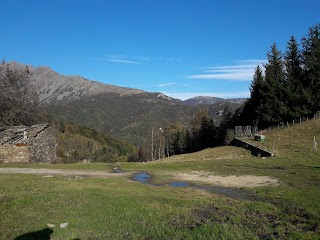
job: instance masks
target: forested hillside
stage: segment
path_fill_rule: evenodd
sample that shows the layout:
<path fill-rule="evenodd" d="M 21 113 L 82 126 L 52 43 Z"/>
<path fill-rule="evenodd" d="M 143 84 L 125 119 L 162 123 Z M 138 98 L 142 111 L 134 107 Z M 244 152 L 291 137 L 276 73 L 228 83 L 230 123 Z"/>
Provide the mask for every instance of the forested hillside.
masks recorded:
<path fill-rule="evenodd" d="M 68 163 L 74 162 L 89 161 L 107 162 L 118 161 L 121 159 L 126 160 L 127 155 L 133 151 L 133 146 L 128 144 L 121 140 L 117 139 L 109 134 L 99 132 L 96 130 L 83 126 L 61 121 L 53 114 L 49 116 L 45 114 L 44 106 L 39 104 L 39 96 L 33 83 L 30 77 L 30 72 L 28 67 L 22 68 L 14 68 L 3 61 L 0 66 L 0 128 L 9 126 L 24 125 L 28 126 L 39 123 L 47 122 L 54 131 L 58 147 L 57 153 L 58 159 L 52 161 Z"/>
<path fill-rule="evenodd" d="M 66 123 L 52 119 L 48 119 L 51 127 L 53 128 L 56 136 L 58 145 L 57 154 L 58 157 L 57 162 L 67 163 L 82 162 L 84 161 L 89 162 L 112 162 L 127 161 L 127 155 L 133 152 L 134 147 L 124 142 L 109 135 L 84 126 L 82 126 L 70 123 Z"/>

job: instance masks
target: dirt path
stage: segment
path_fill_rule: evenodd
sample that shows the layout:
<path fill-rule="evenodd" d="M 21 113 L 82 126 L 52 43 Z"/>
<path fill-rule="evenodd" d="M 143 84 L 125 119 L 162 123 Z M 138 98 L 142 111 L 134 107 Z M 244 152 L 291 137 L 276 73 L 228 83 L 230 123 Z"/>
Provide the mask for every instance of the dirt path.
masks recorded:
<path fill-rule="evenodd" d="M 200 182 L 216 186 L 241 188 L 242 187 L 255 187 L 272 185 L 275 186 L 279 185 L 279 181 L 277 179 L 266 176 L 243 175 L 237 176 L 234 175 L 224 176 L 217 175 L 211 172 L 203 171 L 192 171 L 190 172 L 178 172 L 174 173 L 174 178 L 179 181 Z M 121 176 L 126 177 L 131 177 L 133 172 L 115 173 L 105 171 L 83 170 L 56 169 L 34 168 L 0 168 L 0 174 L 27 174 L 40 175 L 46 177 L 58 176 L 75 177 L 99 177 L 104 178 L 119 177 Z"/>
<path fill-rule="evenodd" d="M 270 186 L 275 186 L 279 185 L 279 181 L 277 179 L 266 176 L 243 175 L 237 176 L 234 175 L 224 176 L 217 175 L 213 173 L 204 171 L 194 171 L 190 172 L 181 172 L 175 173 L 175 178 L 179 180 L 190 181 L 201 182 L 217 186 L 228 187 L 237 187 L 235 188 L 244 187 L 249 187 Z"/>
<path fill-rule="evenodd" d="M 124 172 L 126 173 L 116 173 L 100 171 L 80 170 L 57 169 L 48 169 L 42 168 L 38 169 L 34 168 L 0 168 L 0 174 L 31 174 L 36 175 L 47 176 L 47 177 L 59 175 L 60 176 L 70 176 L 91 177 L 97 177 L 108 178 L 122 176 L 129 176 L 133 173 Z"/>

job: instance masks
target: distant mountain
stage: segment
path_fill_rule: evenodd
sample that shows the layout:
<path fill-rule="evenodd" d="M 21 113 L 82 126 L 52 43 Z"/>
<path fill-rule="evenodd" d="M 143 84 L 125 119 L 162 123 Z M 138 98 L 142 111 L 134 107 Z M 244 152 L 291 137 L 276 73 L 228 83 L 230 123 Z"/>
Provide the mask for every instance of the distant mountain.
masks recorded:
<path fill-rule="evenodd" d="M 160 128 L 166 128 L 170 123 L 180 122 L 184 124 L 189 122 L 193 114 L 193 108 L 184 104 L 181 100 L 172 99 L 160 93 L 153 93 L 143 92 L 132 95 L 124 95 L 116 93 L 104 93 L 78 100 L 72 101 L 50 106 L 48 109 L 50 114 L 55 116 L 67 122 L 73 122 L 93 128 L 103 132 L 115 134 L 130 143 L 136 145 L 140 145 L 146 140 L 150 138 L 152 129 L 156 131 Z"/>
<path fill-rule="evenodd" d="M 215 104 L 224 102 L 227 103 L 232 103 L 241 104 L 247 99 L 243 98 L 225 99 L 221 98 L 205 96 L 197 96 L 183 101 L 185 104 L 193 106 L 204 104 L 204 105 L 211 104 Z"/>
<path fill-rule="evenodd" d="M 223 110 L 227 107 L 233 110 L 239 106 L 243 99 L 225 99 L 210 97 L 198 97 L 183 101 L 171 98 L 161 93 L 152 93 L 134 89 L 119 87 L 88 80 L 79 76 L 65 76 L 59 74 L 48 67 L 37 67 L 29 66 L 15 62 L 10 62 L 10 67 L 17 69 L 24 69 L 28 68 L 31 80 L 39 94 L 41 103 L 53 118 L 86 126 L 106 133 L 110 133 L 123 139 L 132 144 L 140 145 L 145 141 L 150 139 L 152 130 L 156 131 L 165 128 L 171 124 L 178 122 L 183 125 L 188 125 L 196 112 L 203 110 L 207 111 L 209 115 L 219 121 L 223 116 Z"/>
<path fill-rule="evenodd" d="M 36 89 L 39 94 L 40 102 L 48 104 L 56 104 L 62 102 L 73 100 L 78 100 L 87 97 L 103 93 L 116 93 L 122 95 L 131 95 L 144 92 L 142 90 L 138 90 L 129 88 L 119 87 L 85 79 L 85 78 L 78 76 L 67 76 L 61 75 L 51 69 L 51 68 L 43 66 L 35 67 L 28 65 L 23 64 L 16 62 L 9 62 L 8 64 L 13 68 L 22 70 L 28 68 L 30 74 L 30 78 Z"/>

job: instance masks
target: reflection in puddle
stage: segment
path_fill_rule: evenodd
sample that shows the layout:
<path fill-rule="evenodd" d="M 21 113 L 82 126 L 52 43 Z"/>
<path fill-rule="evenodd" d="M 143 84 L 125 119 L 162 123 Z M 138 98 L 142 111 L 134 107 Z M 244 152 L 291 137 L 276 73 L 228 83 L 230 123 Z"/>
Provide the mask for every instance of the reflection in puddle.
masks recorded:
<path fill-rule="evenodd" d="M 182 187 L 190 187 L 198 189 L 204 190 L 218 194 L 223 195 L 227 197 L 244 200 L 249 200 L 254 201 L 255 199 L 252 195 L 244 190 L 240 189 L 233 188 L 217 187 L 205 187 L 187 183 L 185 182 L 173 182 L 169 184 L 163 185 L 165 184 L 152 184 L 150 181 L 152 176 L 145 172 L 142 173 L 138 173 L 133 176 L 133 180 L 138 181 L 144 184 L 148 184 L 154 186 L 161 186 Z"/>
<path fill-rule="evenodd" d="M 178 187 L 190 187 L 190 184 L 183 182 L 173 182 L 171 183 L 167 186 Z"/>
<path fill-rule="evenodd" d="M 150 175 L 145 172 L 143 173 L 135 174 L 133 178 L 133 180 L 139 181 L 140 182 L 144 184 L 151 184 L 148 182 L 151 177 Z"/>

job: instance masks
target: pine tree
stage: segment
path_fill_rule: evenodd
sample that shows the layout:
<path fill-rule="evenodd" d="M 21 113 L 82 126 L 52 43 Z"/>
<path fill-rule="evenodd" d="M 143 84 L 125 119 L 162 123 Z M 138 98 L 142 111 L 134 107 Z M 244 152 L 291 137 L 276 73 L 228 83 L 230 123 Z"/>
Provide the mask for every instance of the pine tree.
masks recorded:
<path fill-rule="evenodd" d="M 201 120 L 201 124 L 198 135 L 199 136 L 200 150 L 207 148 L 216 146 L 216 129 L 213 123 L 213 120 L 208 117 L 203 117 Z"/>
<path fill-rule="evenodd" d="M 184 152 L 186 153 L 190 153 L 194 151 L 193 142 L 193 141 L 190 131 L 187 129 L 186 128 L 185 135 L 185 148 Z"/>
<path fill-rule="evenodd" d="M 290 120 L 295 119 L 308 113 L 306 107 L 304 94 L 303 79 L 303 75 L 301 53 L 297 42 L 293 35 L 290 40 L 287 44 L 287 48 L 286 52 L 284 56 L 286 71 L 286 80 L 285 97 L 286 101 L 285 102 L 288 107 L 287 119 L 285 120 Z"/>
<path fill-rule="evenodd" d="M 306 37 L 302 39 L 302 60 L 304 69 L 305 79 L 304 84 L 305 90 L 305 94 L 307 101 L 308 107 L 310 111 L 310 114 L 314 113 L 320 110 L 320 90 L 319 92 L 320 86 L 320 23 L 309 29 L 309 33 Z"/>
<path fill-rule="evenodd" d="M 265 79 L 264 83 L 260 92 L 261 96 L 261 104 L 258 106 L 256 111 L 260 118 L 262 126 L 264 127 L 275 124 L 279 122 L 286 116 L 287 112 L 287 108 L 285 102 L 285 98 L 284 89 L 286 86 L 286 82 L 284 70 L 284 66 L 282 58 L 282 54 L 277 48 L 276 44 L 274 43 L 271 48 L 271 51 L 267 53 L 268 62 L 265 66 Z"/>
<path fill-rule="evenodd" d="M 247 120 L 251 121 L 246 123 L 250 125 L 254 122 L 259 121 L 260 118 L 259 113 L 259 109 L 263 108 L 262 95 L 261 95 L 264 85 L 264 78 L 262 70 L 259 65 L 255 70 L 252 83 L 251 82 L 250 91 L 251 95 L 247 102 L 245 106 L 244 113 L 247 116 L 244 116 Z"/>

